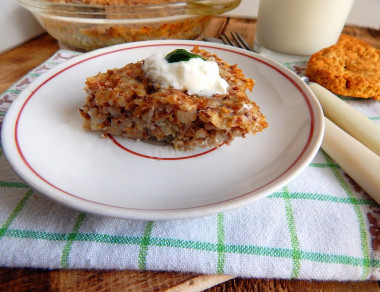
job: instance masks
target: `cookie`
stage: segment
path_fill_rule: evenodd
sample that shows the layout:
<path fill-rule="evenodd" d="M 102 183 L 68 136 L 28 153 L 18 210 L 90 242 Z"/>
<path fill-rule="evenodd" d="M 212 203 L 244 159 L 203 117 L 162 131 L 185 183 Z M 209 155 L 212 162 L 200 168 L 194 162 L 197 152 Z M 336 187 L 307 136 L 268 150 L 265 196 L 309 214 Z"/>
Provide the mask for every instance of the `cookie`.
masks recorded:
<path fill-rule="evenodd" d="M 336 94 L 345 96 L 363 98 L 372 98 L 380 101 L 380 51 L 372 47 L 365 42 L 354 37 L 346 35 L 342 35 L 337 44 L 321 50 L 311 56 L 306 69 L 306 75 L 310 80 L 319 84 Z"/>

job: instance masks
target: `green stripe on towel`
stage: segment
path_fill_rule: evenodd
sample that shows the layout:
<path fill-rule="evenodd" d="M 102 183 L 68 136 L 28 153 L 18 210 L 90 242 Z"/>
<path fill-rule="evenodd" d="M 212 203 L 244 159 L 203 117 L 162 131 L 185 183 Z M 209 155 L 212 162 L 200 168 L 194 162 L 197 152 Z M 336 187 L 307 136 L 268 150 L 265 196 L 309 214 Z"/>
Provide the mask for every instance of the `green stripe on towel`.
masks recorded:
<path fill-rule="evenodd" d="M 218 274 L 222 274 L 224 273 L 225 255 L 225 247 L 224 243 L 225 239 L 224 224 L 224 217 L 223 213 L 219 213 L 218 215 L 217 213 L 217 249 L 218 253 L 217 268 L 217 272 Z"/>
<path fill-rule="evenodd" d="M 138 268 L 141 270 L 145 270 L 146 268 L 146 260 L 148 248 L 150 241 L 151 232 L 153 228 L 154 222 L 152 221 L 150 221 L 146 223 L 146 225 L 143 237 L 141 238 L 140 247 L 138 258 Z"/>
<path fill-rule="evenodd" d="M 289 196 L 289 192 L 287 187 L 286 185 L 283 189 L 285 194 L 284 197 L 286 213 L 287 220 L 288 224 L 288 228 L 290 235 L 292 250 L 293 265 L 291 274 L 291 278 L 297 278 L 300 270 L 300 264 L 301 266 L 300 259 L 301 259 L 300 254 L 299 243 L 297 235 L 296 227 L 295 225 L 293 212 L 291 202 L 291 200 Z"/>
<path fill-rule="evenodd" d="M 73 242 L 75 241 L 80 227 L 83 223 L 86 216 L 86 214 L 84 213 L 80 213 L 77 217 L 76 221 L 73 227 L 72 232 L 68 234 L 66 241 L 67 239 L 67 241 L 63 249 L 61 257 L 61 267 L 63 268 L 67 268 L 68 266 L 68 262 L 69 254 L 70 254 Z"/>
<path fill-rule="evenodd" d="M 369 265 L 370 259 L 369 254 L 368 239 L 368 235 L 366 231 L 363 214 L 360 208 L 357 204 L 352 204 L 353 207 L 357 216 L 359 227 L 360 236 L 362 252 L 363 256 L 363 265 L 362 263 L 363 269 L 362 278 L 363 280 L 368 278 L 370 272 Z M 345 192 L 350 199 L 355 199 L 351 189 L 338 170 L 339 169 L 331 169 L 334 175 Z M 328 163 L 332 163 L 332 159 L 324 152 L 323 153 Z"/>
<path fill-rule="evenodd" d="M 0 229 L 0 239 L 5 235 L 8 229 L 14 220 L 23 208 L 33 193 L 33 190 L 28 190 L 24 197 L 22 198 L 11 213 L 3 224 Z"/>

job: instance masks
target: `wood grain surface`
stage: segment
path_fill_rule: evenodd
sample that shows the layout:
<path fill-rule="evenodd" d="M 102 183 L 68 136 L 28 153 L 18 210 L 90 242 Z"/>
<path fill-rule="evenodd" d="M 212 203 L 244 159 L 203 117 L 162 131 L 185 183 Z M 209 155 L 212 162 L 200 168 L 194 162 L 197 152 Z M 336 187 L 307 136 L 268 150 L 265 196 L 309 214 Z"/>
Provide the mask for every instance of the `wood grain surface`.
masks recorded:
<path fill-rule="evenodd" d="M 226 291 L 323 291 L 331 292 L 362 291 L 374 292 L 380 291 L 378 282 L 374 281 L 354 282 L 336 282 L 285 280 L 273 279 L 248 279 L 236 278 L 226 275 L 202 275 L 164 272 L 142 271 L 107 271 L 85 270 L 50 270 L 19 268 L 0 268 L 0 291 L 140 291 L 155 292 L 168 291 L 172 292 L 181 291 L 205 291 L 209 292 Z M 33 68 L 45 61 L 59 49 L 57 42 L 51 37 L 45 34 L 29 42 L 0 55 L 0 93 L 5 90 Z M 209 27 L 201 38 L 206 36 L 217 37 L 220 32 L 228 33 L 232 31 L 236 31 L 243 35 L 251 46 L 253 45 L 256 22 L 251 19 L 231 19 L 219 17 L 214 19 Z M 380 31 L 372 29 L 346 26 L 343 32 L 357 37 L 366 41 L 380 50 Z"/>

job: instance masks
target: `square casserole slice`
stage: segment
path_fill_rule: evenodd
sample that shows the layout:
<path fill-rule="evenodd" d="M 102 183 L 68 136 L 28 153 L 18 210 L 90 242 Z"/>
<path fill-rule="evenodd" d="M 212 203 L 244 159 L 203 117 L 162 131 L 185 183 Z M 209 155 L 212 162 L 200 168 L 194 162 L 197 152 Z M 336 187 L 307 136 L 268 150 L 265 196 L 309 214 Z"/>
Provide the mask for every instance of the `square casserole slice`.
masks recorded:
<path fill-rule="evenodd" d="M 80 110 L 81 115 L 84 120 L 83 127 L 89 130 L 102 131 L 103 135 L 122 136 L 135 139 L 162 141 L 172 144 L 176 150 L 191 150 L 197 147 L 217 147 L 224 143 L 229 145 L 235 137 L 243 137 L 247 134 L 254 134 L 263 130 L 268 126 L 264 116 L 257 105 L 247 97 L 246 90 L 252 90 L 254 83 L 253 79 L 246 78 L 240 69 L 235 65 L 230 65 L 215 55 L 194 46 L 192 53 L 199 55 L 205 59 L 215 61 L 219 67 L 220 75 L 229 85 L 227 95 L 214 95 L 210 97 L 186 94 L 188 92 L 170 88 L 159 88 L 144 76 L 142 66 L 144 61 L 127 64 L 124 68 L 110 70 L 92 77 L 87 78 L 85 89 L 88 95 L 86 101 Z"/>

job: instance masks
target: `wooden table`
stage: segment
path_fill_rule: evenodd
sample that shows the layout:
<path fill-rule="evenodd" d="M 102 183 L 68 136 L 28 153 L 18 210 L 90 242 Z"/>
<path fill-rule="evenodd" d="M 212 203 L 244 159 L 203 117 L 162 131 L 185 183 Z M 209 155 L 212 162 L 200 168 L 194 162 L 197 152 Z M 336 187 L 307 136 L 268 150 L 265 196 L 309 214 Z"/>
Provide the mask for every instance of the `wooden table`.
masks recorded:
<path fill-rule="evenodd" d="M 331 282 L 263 279 L 243 279 L 220 275 L 204 275 L 161 272 L 117 271 L 55 270 L 0 268 L 0 291 L 132 291 L 199 291 L 204 290 L 208 292 L 225 291 L 342 291 L 380 291 L 377 281 L 355 282 Z M 59 49 L 58 42 L 46 34 L 0 55 L 0 92 L 4 91 L 29 71 L 46 60 Z M 251 46 L 253 45 L 256 22 L 252 19 L 237 19 L 217 17 L 213 19 L 211 24 L 202 36 L 217 37 L 219 32 L 237 31 L 243 35 Z M 380 49 L 380 30 L 345 26 L 344 33 L 353 35 L 366 41 L 373 46 Z"/>

